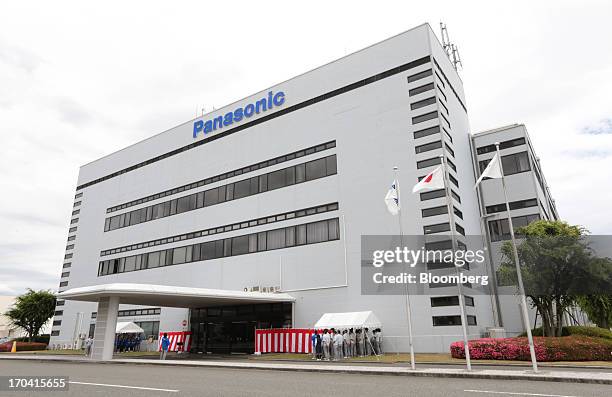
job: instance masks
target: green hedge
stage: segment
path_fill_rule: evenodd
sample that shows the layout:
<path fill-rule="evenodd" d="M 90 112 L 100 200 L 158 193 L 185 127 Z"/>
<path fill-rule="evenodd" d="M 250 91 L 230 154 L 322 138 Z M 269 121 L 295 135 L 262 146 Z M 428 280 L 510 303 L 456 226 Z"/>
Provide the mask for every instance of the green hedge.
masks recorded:
<path fill-rule="evenodd" d="M 562 336 L 578 335 L 608 339 L 612 339 L 612 331 L 603 328 L 582 326 L 568 326 L 562 328 Z M 543 336 L 543 331 L 541 327 L 537 327 L 539 328 L 532 329 L 532 336 Z M 519 337 L 525 337 L 527 333 L 522 333 Z"/>

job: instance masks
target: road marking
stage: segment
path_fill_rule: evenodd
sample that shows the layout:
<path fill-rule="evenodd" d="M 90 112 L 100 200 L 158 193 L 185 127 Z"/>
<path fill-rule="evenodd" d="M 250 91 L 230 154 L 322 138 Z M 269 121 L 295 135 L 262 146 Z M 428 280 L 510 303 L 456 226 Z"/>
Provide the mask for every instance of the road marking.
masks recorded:
<path fill-rule="evenodd" d="M 146 387 L 132 386 L 123 385 L 109 384 L 93 383 L 83 382 L 69 381 L 68 383 L 70 384 L 85 385 L 95 386 L 110 387 L 122 388 L 135 389 L 155 391 L 160 391 L 171 392 L 175 393 L 180 391 L 178 390 L 169 389 L 155 388 Z"/>
<path fill-rule="evenodd" d="M 545 394 L 532 393 L 520 392 L 509 392 L 497 391 L 475 390 L 464 390 L 464 392 L 482 393 L 495 394 L 515 395 L 526 396 L 549 397 L 578 397 L 576 396 L 563 395 Z"/>

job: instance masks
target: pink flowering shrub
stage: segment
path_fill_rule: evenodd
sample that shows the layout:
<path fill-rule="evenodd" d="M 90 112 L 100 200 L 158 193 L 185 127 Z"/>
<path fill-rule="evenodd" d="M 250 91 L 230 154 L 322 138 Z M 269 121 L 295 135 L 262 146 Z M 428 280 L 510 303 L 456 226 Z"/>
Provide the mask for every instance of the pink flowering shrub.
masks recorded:
<path fill-rule="evenodd" d="M 612 341 L 604 339 L 581 336 L 569 336 L 565 337 L 534 337 L 534 345 L 537 361 L 548 361 L 612 361 Z M 472 359 L 493 360 L 508 360 L 527 361 L 531 360 L 528 342 L 526 337 L 518 337 L 516 338 L 483 338 L 469 341 L 470 354 Z M 464 343 L 460 341 L 451 344 L 450 349 L 452 358 L 465 358 Z"/>

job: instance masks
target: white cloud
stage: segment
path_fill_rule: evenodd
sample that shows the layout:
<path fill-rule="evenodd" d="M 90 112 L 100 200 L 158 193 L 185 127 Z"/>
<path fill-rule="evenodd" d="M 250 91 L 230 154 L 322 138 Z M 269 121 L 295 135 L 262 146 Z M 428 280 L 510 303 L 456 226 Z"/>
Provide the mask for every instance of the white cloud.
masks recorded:
<path fill-rule="evenodd" d="M 22 291 L 27 287 L 55 288 L 60 271 L 78 166 L 192 118 L 199 109 L 222 105 L 427 21 L 436 29 L 440 19 L 447 23 L 452 39 L 459 45 L 465 68 L 462 72 L 473 131 L 477 131 L 515 122 L 526 123 L 562 216 L 570 222 L 582 224 L 595 233 L 612 234 L 612 197 L 610 163 L 612 136 L 609 132 L 612 56 L 606 38 L 612 37 L 612 26 L 608 21 L 612 6 L 609 2 L 517 1 L 502 3 L 485 1 L 403 2 L 312 1 L 305 3 L 278 2 L 147 2 L 146 8 L 135 2 L 3 2 L 0 12 L 4 17 L 0 29 L 0 209 L 0 277 L 0 291 Z M 31 277 L 5 279 L 6 272 L 17 267 L 30 271 Z"/>

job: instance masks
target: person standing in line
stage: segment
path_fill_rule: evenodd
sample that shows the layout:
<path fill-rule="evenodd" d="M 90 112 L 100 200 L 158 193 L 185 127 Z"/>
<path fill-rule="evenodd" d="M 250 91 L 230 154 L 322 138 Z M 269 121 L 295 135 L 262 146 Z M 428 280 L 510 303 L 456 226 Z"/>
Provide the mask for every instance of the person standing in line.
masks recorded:
<path fill-rule="evenodd" d="M 378 354 L 381 355 L 383 354 L 382 343 L 382 333 L 380 327 L 379 329 L 378 327 L 376 336 L 377 342 Z"/>
<path fill-rule="evenodd" d="M 347 359 L 349 356 L 349 341 L 348 332 L 346 329 L 342 331 L 343 341 L 343 355 L 344 359 Z"/>
<path fill-rule="evenodd" d="M 372 348 L 374 355 L 378 355 L 379 348 L 378 347 L 377 332 L 379 331 L 376 329 L 375 328 L 372 332 L 372 339 L 371 337 Z"/>
<path fill-rule="evenodd" d="M 334 360 L 335 347 L 334 346 L 334 339 L 336 331 L 335 328 L 330 328 L 330 359 L 333 360 Z"/>
<path fill-rule="evenodd" d="M 334 360 L 337 361 L 342 359 L 343 338 L 341 333 L 340 332 L 336 332 L 334 336 Z"/>
<path fill-rule="evenodd" d="M 170 342 L 167 333 L 164 333 L 162 338 L 161 341 L 161 347 L 160 360 L 165 360 L 169 348 Z"/>
<path fill-rule="evenodd" d="M 351 357 L 355 357 L 356 355 L 356 336 L 353 328 L 352 327 L 349 331 L 349 356 Z"/>
<path fill-rule="evenodd" d="M 356 347 L 356 352 L 359 357 L 363 357 L 363 349 L 362 351 L 363 343 L 363 338 L 362 329 L 357 329 L 356 332 L 355 336 L 356 342 L 355 349 Z"/>
<path fill-rule="evenodd" d="M 365 328 L 365 332 L 364 337 L 365 348 L 364 350 L 366 354 L 366 356 L 370 356 L 372 353 L 372 332 L 367 328 Z"/>
<path fill-rule="evenodd" d="M 316 356 L 317 361 L 320 361 L 322 358 L 322 344 L 321 335 L 317 333 L 316 336 L 315 346 Z"/>
<path fill-rule="evenodd" d="M 329 334 L 327 329 L 324 329 L 323 334 L 322 340 L 324 357 L 325 360 L 328 361 L 330 360 L 330 349 L 331 339 L 330 334 Z"/>
<path fill-rule="evenodd" d="M 312 358 L 314 361 L 317 357 L 317 351 L 316 347 L 317 343 L 318 332 L 316 329 L 311 337 L 312 356 Z"/>

